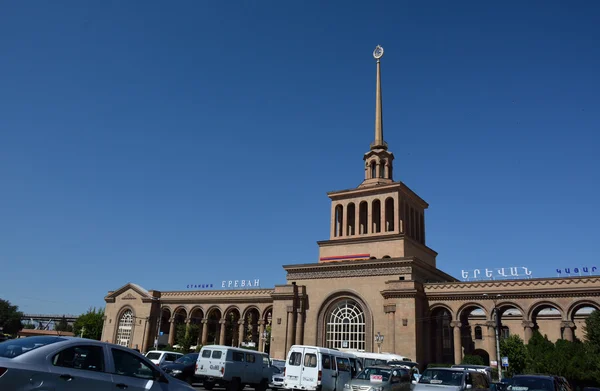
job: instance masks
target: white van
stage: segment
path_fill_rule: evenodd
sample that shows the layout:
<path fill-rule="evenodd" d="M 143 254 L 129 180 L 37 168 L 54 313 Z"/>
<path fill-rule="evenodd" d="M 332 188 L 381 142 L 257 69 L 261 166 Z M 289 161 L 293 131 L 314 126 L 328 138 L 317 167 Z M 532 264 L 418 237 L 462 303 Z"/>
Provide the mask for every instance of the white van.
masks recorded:
<path fill-rule="evenodd" d="M 356 361 L 356 357 L 352 354 L 333 349 L 329 349 L 315 346 L 297 345 L 293 345 L 289 351 L 285 366 L 284 388 L 296 390 L 317 391 L 344 391 L 344 385 L 351 380 L 353 372 L 353 364 L 350 360 Z"/>
<path fill-rule="evenodd" d="M 197 359 L 195 373 L 198 379 L 202 381 L 205 389 L 210 390 L 217 384 L 222 387 L 225 386 L 228 391 L 241 391 L 245 385 L 249 385 L 257 391 L 266 391 L 272 376 L 269 357 L 266 353 L 259 352 L 252 350 L 219 345 L 207 345 L 202 348 Z"/>

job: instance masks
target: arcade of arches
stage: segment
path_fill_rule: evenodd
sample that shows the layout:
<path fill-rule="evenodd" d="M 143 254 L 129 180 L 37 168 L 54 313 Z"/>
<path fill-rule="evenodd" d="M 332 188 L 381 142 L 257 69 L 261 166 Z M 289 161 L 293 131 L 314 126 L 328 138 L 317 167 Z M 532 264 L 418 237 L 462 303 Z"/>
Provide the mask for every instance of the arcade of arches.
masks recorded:
<path fill-rule="evenodd" d="M 381 82 L 381 61 L 376 61 L 377 73 L 375 135 L 369 149 L 363 156 L 364 181 L 355 188 L 327 193 L 331 202 L 329 239 L 318 242 L 319 262 L 284 266 L 287 282 L 270 289 L 207 290 L 168 291 L 148 290 L 131 283 L 107 294 L 103 340 L 148 351 L 155 343 L 172 344 L 178 325 L 198 325 L 197 344 L 215 343 L 236 346 L 249 343 L 277 358 L 283 359 L 292 344 L 306 344 L 345 349 L 378 350 L 373 337 L 379 332 L 385 336 L 380 350 L 407 356 L 421 364 L 460 362 L 465 354 L 481 355 L 485 360 L 496 360 L 494 312 L 500 315 L 500 335 L 519 334 L 526 342 L 536 328 L 553 340 L 583 338 L 582 323 L 589 311 L 600 308 L 600 276 L 462 282 L 437 268 L 436 253 L 426 242 L 426 211 L 429 205 L 403 182 L 393 180 L 394 157 L 383 137 Z"/>

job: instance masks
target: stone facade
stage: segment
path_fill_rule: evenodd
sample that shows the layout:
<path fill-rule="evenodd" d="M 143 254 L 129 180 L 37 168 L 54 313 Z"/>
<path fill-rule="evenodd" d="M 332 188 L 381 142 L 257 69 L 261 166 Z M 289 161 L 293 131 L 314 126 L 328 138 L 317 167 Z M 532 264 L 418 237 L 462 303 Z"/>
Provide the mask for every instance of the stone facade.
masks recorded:
<path fill-rule="evenodd" d="M 357 188 L 328 193 L 331 203 L 331 226 L 329 239 L 318 242 L 320 259 L 316 263 L 283 266 L 287 273 L 286 283 L 270 289 L 252 289 L 197 291 L 150 291 L 130 283 L 106 295 L 105 320 L 102 339 L 147 351 L 155 344 L 174 344 L 178 328 L 186 332 L 197 326 L 196 344 L 220 343 L 235 346 L 252 341 L 259 350 L 268 350 L 273 358 L 285 358 L 291 345 L 302 343 L 343 349 L 380 350 L 404 355 L 422 364 L 460 361 L 465 354 L 477 354 L 488 360 L 496 360 L 495 318 L 498 313 L 500 335 L 518 334 L 527 342 L 535 328 L 553 339 L 583 337 L 582 326 L 585 316 L 581 309 L 600 308 L 600 277 L 584 277 L 462 282 L 438 269 L 436 265 L 437 253 L 426 244 L 425 215 L 428 204 L 406 185 L 393 179 L 393 156 L 383 138 L 382 105 L 380 82 L 380 63 L 378 59 L 375 140 L 363 158 L 365 162 L 364 180 Z M 377 347 L 374 337 L 378 332 L 384 335 L 383 345 Z"/>

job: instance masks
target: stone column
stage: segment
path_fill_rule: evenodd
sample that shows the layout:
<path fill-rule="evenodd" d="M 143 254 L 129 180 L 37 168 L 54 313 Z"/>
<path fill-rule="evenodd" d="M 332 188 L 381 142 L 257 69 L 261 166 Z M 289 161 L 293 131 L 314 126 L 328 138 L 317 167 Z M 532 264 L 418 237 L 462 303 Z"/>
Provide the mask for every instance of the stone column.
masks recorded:
<path fill-rule="evenodd" d="M 369 234 L 374 232 L 373 227 L 373 211 L 372 202 L 367 202 L 367 224 L 366 231 L 365 233 Z"/>
<path fill-rule="evenodd" d="M 294 310 L 293 306 L 287 306 L 287 320 L 286 341 L 286 346 L 285 351 L 288 352 L 290 348 L 294 343 L 295 339 L 294 331 L 295 327 Z"/>
<path fill-rule="evenodd" d="M 530 321 L 524 321 L 523 320 L 522 325 L 524 328 L 524 343 L 527 344 L 532 336 L 533 331 L 534 323 Z"/>
<path fill-rule="evenodd" d="M 261 341 L 258 348 L 260 352 L 264 352 L 265 350 L 266 339 L 263 336 L 263 334 L 265 330 L 265 321 L 262 319 L 260 319 L 258 325 L 259 323 L 259 341 Z"/>
<path fill-rule="evenodd" d="M 333 239 L 336 235 L 335 229 L 336 227 L 336 215 L 335 211 L 336 205 L 333 201 L 331 204 L 331 218 L 330 237 Z"/>
<path fill-rule="evenodd" d="M 385 199 L 381 199 L 380 214 L 380 232 L 383 233 L 387 232 L 386 221 L 386 210 L 385 203 L 386 205 Z"/>
<path fill-rule="evenodd" d="M 388 330 L 387 334 L 388 334 L 387 340 L 389 348 L 388 348 L 390 353 L 395 354 L 395 350 L 396 342 L 395 337 L 396 331 L 395 320 L 396 304 L 389 304 L 384 306 L 384 311 L 387 315 L 388 321 Z"/>
<path fill-rule="evenodd" d="M 168 344 L 171 346 L 173 346 L 175 339 L 175 318 L 171 318 L 169 319 L 170 325 L 169 331 Z"/>
<path fill-rule="evenodd" d="M 226 325 L 226 319 L 223 319 L 223 318 L 219 320 L 219 344 L 221 345 L 225 345 L 225 339 L 226 329 L 225 331 Z"/>
<path fill-rule="evenodd" d="M 304 316 L 303 309 L 298 307 L 297 311 L 295 340 L 295 344 L 298 345 L 302 345 L 303 341 L 304 327 Z"/>
<path fill-rule="evenodd" d="M 244 340 L 244 322 L 243 320 L 239 320 L 238 323 L 238 346 L 242 346 L 242 342 L 246 342 Z M 232 345 L 234 345 L 233 342 Z"/>
<path fill-rule="evenodd" d="M 191 319 L 187 318 L 186 320 L 185 318 L 186 332 L 186 338 L 189 334 L 191 321 Z"/>
<path fill-rule="evenodd" d="M 574 322 L 568 321 L 563 321 L 560 326 L 564 328 L 563 337 L 563 339 L 569 341 L 573 342 L 574 340 L 574 334 L 573 330 L 575 326 Z"/>
<path fill-rule="evenodd" d="M 208 341 L 207 342 L 208 334 L 208 330 L 209 326 L 208 323 L 208 319 L 204 318 L 206 319 L 202 319 L 202 325 L 203 323 L 202 329 L 202 333 L 201 342 L 202 346 L 207 345 Z"/>
<path fill-rule="evenodd" d="M 497 361 L 495 333 L 495 321 L 486 321 L 487 331 L 486 335 L 487 343 L 487 349 L 489 356 L 490 361 Z"/>
<path fill-rule="evenodd" d="M 462 324 L 458 321 L 451 321 L 451 325 L 453 328 L 454 350 L 454 358 L 455 364 L 460 364 L 462 360 L 462 351 L 461 330 Z"/>
<path fill-rule="evenodd" d="M 355 204 L 355 218 L 354 235 L 359 235 L 361 234 L 360 229 L 360 202 L 359 202 Z"/>

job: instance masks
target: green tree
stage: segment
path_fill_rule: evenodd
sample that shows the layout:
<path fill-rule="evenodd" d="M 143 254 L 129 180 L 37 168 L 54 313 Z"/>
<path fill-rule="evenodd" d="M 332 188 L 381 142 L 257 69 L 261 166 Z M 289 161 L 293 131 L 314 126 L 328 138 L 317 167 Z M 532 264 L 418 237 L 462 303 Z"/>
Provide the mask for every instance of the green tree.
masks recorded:
<path fill-rule="evenodd" d="M 73 331 L 76 336 L 82 336 L 85 338 L 100 340 L 101 338 L 104 321 L 104 310 L 102 309 L 90 308 L 87 313 L 83 314 L 78 317 L 74 323 L 73 327 Z"/>
<path fill-rule="evenodd" d="M 501 357 L 508 357 L 509 362 L 509 366 L 506 372 L 508 376 L 512 376 L 515 374 L 519 374 L 524 372 L 528 363 L 528 351 L 522 339 L 518 335 L 514 334 L 501 340 L 500 343 L 500 351 Z"/>
<path fill-rule="evenodd" d="M 2 332 L 8 334 L 15 334 L 22 329 L 21 318 L 23 317 L 23 313 L 18 310 L 18 306 L 12 304 L 6 300 L 0 299 L 0 327 L 2 328 Z"/>
<path fill-rule="evenodd" d="M 55 330 L 58 331 L 67 332 L 71 332 L 73 331 L 73 327 L 70 325 L 69 325 L 67 320 L 65 316 L 63 314 L 63 316 L 57 324 L 56 323 Z"/>
<path fill-rule="evenodd" d="M 461 364 L 478 365 L 485 365 L 485 363 L 482 357 L 477 355 L 465 355 L 462 360 Z"/>
<path fill-rule="evenodd" d="M 595 310 L 586 319 L 583 328 L 586 337 L 586 341 L 589 346 L 595 351 L 600 352 L 600 311 Z"/>
<path fill-rule="evenodd" d="M 28 323 L 23 325 L 23 329 L 35 329 L 35 328 L 34 324 L 30 323 Z"/>
<path fill-rule="evenodd" d="M 553 366 L 554 368 L 555 352 L 555 347 L 553 343 L 548 340 L 547 336 L 542 336 L 538 330 L 535 330 L 527 345 L 527 351 L 530 358 L 526 370 L 529 373 L 551 373 Z"/>

